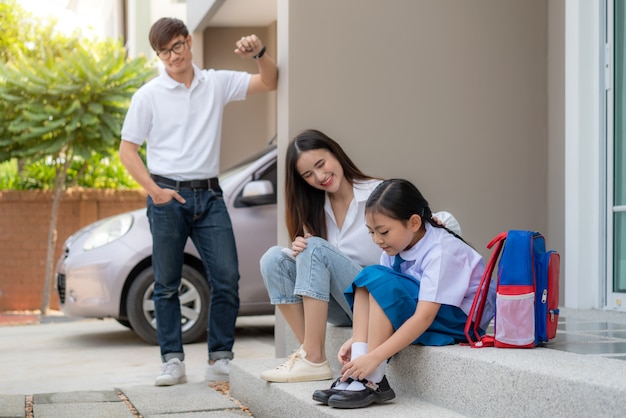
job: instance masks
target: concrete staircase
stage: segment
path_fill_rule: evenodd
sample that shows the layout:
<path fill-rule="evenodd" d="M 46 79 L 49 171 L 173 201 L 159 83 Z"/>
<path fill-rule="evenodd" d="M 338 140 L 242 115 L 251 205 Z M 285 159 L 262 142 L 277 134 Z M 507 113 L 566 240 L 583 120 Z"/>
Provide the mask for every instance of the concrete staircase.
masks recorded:
<path fill-rule="evenodd" d="M 236 360 L 231 365 L 231 395 L 249 408 L 256 418 L 273 417 L 357 417 L 370 416 L 401 417 L 622 417 L 626 415 L 626 361 L 565 352 L 546 348 L 520 350 L 488 348 L 474 349 L 467 346 L 456 345 L 443 347 L 411 346 L 394 356 L 388 367 L 388 379 L 396 394 L 396 399 L 387 403 L 356 410 L 340 410 L 321 405 L 310 398 L 314 390 L 329 387 L 331 381 L 296 383 L 267 383 L 258 377 L 262 371 L 277 366 L 284 359 Z M 327 350 L 332 369 L 338 374 L 341 366 L 333 355 L 350 334 L 350 328 L 328 327 Z M 290 353 L 298 345 L 293 336 L 287 336 L 284 344 Z"/>

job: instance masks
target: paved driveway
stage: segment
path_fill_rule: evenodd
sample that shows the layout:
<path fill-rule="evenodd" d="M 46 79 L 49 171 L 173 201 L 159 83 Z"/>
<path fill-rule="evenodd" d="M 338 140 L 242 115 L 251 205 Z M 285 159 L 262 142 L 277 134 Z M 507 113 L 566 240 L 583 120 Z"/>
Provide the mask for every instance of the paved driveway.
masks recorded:
<path fill-rule="evenodd" d="M 152 385 L 160 370 L 159 348 L 145 343 L 134 333 L 111 319 L 100 320 L 86 319 L 84 320 L 58 321 L 34 324 L 0 326 L 0 367 L 2 374 L 0 381 L 0 394 L 7 395 L 96 390 L 109 390 L 113 388 Z M 236 340 L 233 350 L 236 358 L 266 358 L 274 356 L 274 343 L 273 332 L 274 316 L 239 317 L 237 324 Z M 185 345 L 187 377 L 190 383 L 203 382 L 207 356 L 207 343 L 197 343 Z"/>

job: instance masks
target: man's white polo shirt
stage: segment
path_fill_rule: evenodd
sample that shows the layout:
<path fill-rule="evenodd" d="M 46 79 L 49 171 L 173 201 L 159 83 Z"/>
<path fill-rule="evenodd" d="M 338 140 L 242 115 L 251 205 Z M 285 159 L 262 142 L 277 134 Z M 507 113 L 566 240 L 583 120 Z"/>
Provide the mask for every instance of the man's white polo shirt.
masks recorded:
<path fill-rule="evenodd" d="M 185 85 L 174 80 L 164 70 L 159 76 L 142 86 L 133 96 L 122 129 L 122 139 L 140 145 L 147 141 L 147 165 L 149 172 L 176 180 L 204 179 L 218 176 L 223 111 L 226 104 L 232 101 L 245 99 L 251 75 L 245 72 L 222 70 L 201 70 L 194 65 L 194 78 L 188 90 Z"/>

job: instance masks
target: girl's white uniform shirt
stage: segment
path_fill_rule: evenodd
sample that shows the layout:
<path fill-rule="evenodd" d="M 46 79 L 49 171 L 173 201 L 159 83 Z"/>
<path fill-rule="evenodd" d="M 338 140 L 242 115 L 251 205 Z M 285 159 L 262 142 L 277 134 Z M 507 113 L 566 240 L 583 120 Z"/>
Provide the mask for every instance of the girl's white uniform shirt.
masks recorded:
<path fill-rule="evenodd" d="M 415 277 L 420 283 L 418 299 L 458 307 L 468 314 L 485 268 L 484 261 L 481 255 L 469 246 L 442 228 L 436 228 L 426 223 L 426 234 L 413 247 L 406 251 L 402 251 L 400 255 L 405 261 L 401 267 L 403 273 Z M 485 329 L 493 315 L 495 308 L 489 299 L 486 304 L 481 328 Z M 382 265 L 389 267 L 393 265 L 394 257 L 383 253 L 380 260 Z"/>
<path fill-rule="evenodd" d="M 356 181 L 353 185 L 353 196 L 341 230 L 339 230 L 328 195 L 326 194 L 324 207 L 326 218 L 327 241 L 339 249 L 342 253 L 362 266 L 377 264 L 380 260 L 382 249 L 375 244 L 366 226 L 365 217 L 365 208 L 367 200 L 373 191 L 382 181 L 377 179 L 362 181 Z M 446 225 L 450 224 L 460 236 L 461 232 L 460 226 L 454 216 L 447 212 L 436 212 L 435 216 Z"/>
<path fill-rule="evenodd" d="M 251 75 L 249 73 L 225 70 L 201 70 L 194 65 L 194 78 L 189 89 L 169 76 L 166 71 L 139 88 L 132 98 L 121 132 L 122 139 L 139 145 L 147 141 L 147 166 L 151 173 L 181 181 L 216 177 L 219 173 L 219 165 L 222 119 L 225 104 L 232 101 L 245 99 Z"/>
<path fill-rule="evenodd" d="M 365 222 L 365 207 L 367 200 L 372 192 L 383 180 L 366 180 L 353 183 L 353 191 L 354 197 L 350 204 L 341 230 L 339 229 L 327 193 L 324 207 L 326 218 L 327 241 L 339 249 L 345 255 L 357 263 L 362 266 L 372 265 L 378 263 L 382 249 L 375 244 L 369 235 Z"/>

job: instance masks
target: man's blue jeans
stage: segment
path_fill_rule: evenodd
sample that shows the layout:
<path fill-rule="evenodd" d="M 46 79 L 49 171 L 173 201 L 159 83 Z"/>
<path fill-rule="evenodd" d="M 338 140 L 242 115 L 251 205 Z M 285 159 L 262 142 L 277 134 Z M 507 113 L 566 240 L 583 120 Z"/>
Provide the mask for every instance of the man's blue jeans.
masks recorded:
<path fill-rule="evenodd" d="M 157 323 L 157 335 L 161 352 L 162 361 L 166 362 L 172 358 L 184 359 L 181 325 L 181 316 L 178 295 L 181 278 L 185 243 L 190 236 L 202 259 L 211 291 L 208 333 L 209 360 L 233 359 L 232 347 L 234 342 L 235 324 L 239 307 L 238 284 L 239 278 L 237 254 L 231 221 L 224 203 L 221 190 L 181 188 L 178 192 L 186 201 L 184 205 L 173 199 L 165 204 L 155 205 L 148 196 L 147 211 L 153 239 L 153 250 L 152 261 L 155 279 L 154 294 L 155 312 Z M 163 188 L 170 187 L 157 182 Z"/>

